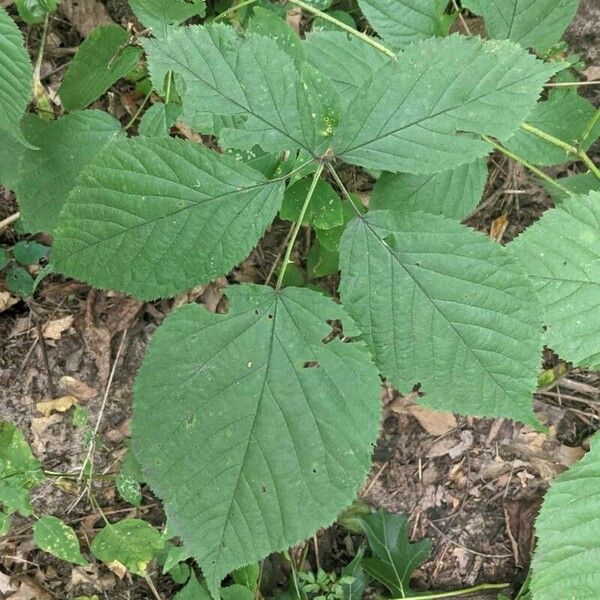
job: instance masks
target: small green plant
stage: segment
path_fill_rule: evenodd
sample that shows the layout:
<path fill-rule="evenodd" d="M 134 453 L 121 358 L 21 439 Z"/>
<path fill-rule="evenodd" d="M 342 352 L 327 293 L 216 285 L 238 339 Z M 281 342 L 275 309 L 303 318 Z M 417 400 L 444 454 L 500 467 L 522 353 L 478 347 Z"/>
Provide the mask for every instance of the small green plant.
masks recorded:
<path fill-rule="evenodd" d="M 58 91 L 66 112 L 55 119 L 26 113 L 36 78 L 16 23 L 0 8 L 0 148 L 0 180 L 16 192 L 26 229 L 55 237 L 50 260 L 53 271 L 146 300 L 169 297 L 228 273 L 247 257 L 277 216 L 293 222 L 274 285 L 243 284 L 228 287 L 229 312 L 216 315 L 193 303 L 175 310 L 157 330 L 136 379 L 132 449 L 141 471 L 125 466 L 118 483 L 121 496 L 136 505 L 141 476 L 164 502 L 170 529 L 202 569 L 208 591 L 217 598 L 226 574 L 298 543 L 332 521 L 351 502 L 369 470 L 380 421 L 380 376 L 405 391 L 420 383 L 425 405 L 464 414 L 515 419 L 539 427 L 531 403 L 544 344 L 577 366 L 600 367 L 600 171 L 587 152 L 600 133 L 600 112 L 570 88 L 578 83 L 569 62 L 557 62 L 554 48 L 577 8 L 578 0 L 468 0 L 463 7 L 483 16 L 490 40 L 448 33 L 458 13 L 442 0 L 425 1 L 423 10 L 399 0 L 390 18 L 387 0 L 359 0 L 359 6 L 378 36 L 358 31 L 353 18 L 328 11 L 330 2 L 289 1 L 314 18 L 314 28 L 303 39 L 281 19 L 282 6 L 248 1 L 208 16 L 202 1 L 131 1 L 131 7 L 147 31 L 133 34 L 116 26 L 99 28 L 81 45 Z M 555 195 L 558 204 L 505 248 L 461 223 L 480 201 L 487 174 L 485 157 L 496 149 L 532 170 Z M 133 520 L 106 526 L 91 548 L 101 560 L 118 561 L 141 575 L 164 541 L 158 532 Z M 114 116 L 88 107 L 123 76 L 145 91 L 145 101 L 124 129 L 139 127 L 140 135 L 128 137 Z M 406 578 L 390 580 L 389 571 L 408 547 L 377 543 L 377 529 L 365 518 L 372 554 L 360 563 L 371 577 L 385 577 L 391 595 L 405 597 Z M 553 502 L 551 495 L 538 524 L 542 540 L 532 579 L 533 600 L 563 599 L 565 592 L 541 592 L 556 547 L 544 524 Z M 377 180 L 368 210 L 345 188 L 343 174 L 348 168 L 366 171 Z M 339 599 L 341 580 L 319 572 L 300 581 L 312 594 Z M 316 238 L 303 270 L 292 259 L 301 228 L 311 227 Z M 540 168 L 579 160 L 587 173 L 556 181 Z M 122 556 L 113 551 L 121 529 L 145 535 L 143 545 Z M 215 141 L 219 150 L 170 134 L 176 122 Z M 314 280 L 339 271 L 341 281 L 333 299 Z M 573 591 L 600 588 L 597 569 L 569 589 Z M 180 596 L 200 597 L 194 576 Z M 559 87 L 539 98 L 551 78 Z M 5 166 L 19 156 L 17 176 Z M 598 552 L 600 535 L 588 543 Z M 181 25 L 191 18 L 204 24 Z"/>

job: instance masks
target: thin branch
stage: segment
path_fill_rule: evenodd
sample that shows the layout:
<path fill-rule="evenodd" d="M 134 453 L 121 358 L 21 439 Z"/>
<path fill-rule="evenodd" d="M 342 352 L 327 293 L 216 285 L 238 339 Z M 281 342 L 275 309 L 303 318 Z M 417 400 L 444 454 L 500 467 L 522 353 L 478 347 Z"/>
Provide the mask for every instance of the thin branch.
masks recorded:
<path fill-rule="evenodd" d="M 20 218 L 20 212 L 17 212 L 13 214 L 0 221 L 0 231 L 1 231 L 5 228 L 16 221 Z"/>
<path fill-rule="evenodd" d="M 359 210 L 354 201 L 345 187 L 332 165 L 328 163 L 327 167 L 329 172 L 332 176 L 336 184 L 344 196 L 349 202 L 358 215 L 362 215 L 361 211 Z"/>
<path fill-rule="evenodd" d="M 463 15 L 461 10 L 458 5 L 457 0 L 452 0 L 452 4 L 456 12 L 458 13 L 458 17 L 467 35 L 471 37 L 472 33 Z"/>

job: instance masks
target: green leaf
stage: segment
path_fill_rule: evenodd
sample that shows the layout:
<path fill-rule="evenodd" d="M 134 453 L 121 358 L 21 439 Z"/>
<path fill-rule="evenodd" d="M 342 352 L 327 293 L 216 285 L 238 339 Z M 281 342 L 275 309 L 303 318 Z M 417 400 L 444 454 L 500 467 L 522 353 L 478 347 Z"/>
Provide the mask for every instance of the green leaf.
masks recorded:
<path fill-rule="evenodd" d="M 199 583 L 196 577 L 192 576 L 185 587 L 177 593 L 173 600 L 212 600 L 204 584 Z"/>
<path fill-rule="evenodd" d="M 38 24 L 44 22 L 46 15 L 56 12 L 57 6 L 59 0 L 16 0 L 15 2 L 19 15 L 26 23 L 33 24 Z"/>
<path fill-rule="evenodd" d="M 332 251 L 321 245 L 320 241 L 316 240 L 311 246 L 310 250 L 307 257 L 307 268 L 310 279 L 316 279 L 328 276 L 336 273 L 339 269 L 339 255 L 337 251 Z"/>
<path fill-rule="evenodd" d="M 358 550 L 352 561 L 342 569 L 342 577 L 352 577 L 352 582 L 343 584 L 343 600 L 361 600 L 365 590 L 370 580 L 369 574 L 368 576 L 362 567 L 362 562 L 364 555 L 366 549 L 362 545 Z"/>
<path fill-rule="evenodd" d="M 578 365 L 596 368 L 600 366 L 600 192 L 593 192 L 586 196 L 574 196 L 564 201 L 559 207 L 546 211 L 540 220 L 533 224 L 509 246 L 520 261 L 531 279 L 545 311 L 546 343 L 563 358 Z"/>
<path fill-rule="evenodd" d="M 19 296 L 25 298 L 33 295 L 34 291 L 34 280 L 26 269 L 13 263 L 8 268 L 6 272 L 6 281 L 8 289 Z"/>
<path fill-rule="evenodd" d="M 311 32 L 321 32 L 330 31 L 339 32 L 339 26 L 322 17 L 318 16 L 313 20 L 312 25 Z M 354 29 L 356 29 L 356 24 L 351 14 L 342 10 L 331 10 L 326 13 L 332 17 Z"/>
<path fill-rule="evenodd" d="M 530 589 L 533 593 L 533 600 L 562 600 L 566 598 L 591 599 L 596 598 L 600 583 L 600 571 L 597 566 L 600 555 L 600 521 L 597 516 L 600 509 L 600 441 L 597 433 L 591 440 L 591 449 L 584 458 L 554 480 L 546 494 L 540 513 L 536 521 L 537 544 L 533 560 Z"/>
<path fill-rule="evenodd" d="M 395 598 L 412 597 L 414 593 L 409 584 L 413 571 L 430 556 L 432 547 L 431 540 L 427 538 L 411 544 L 407 534 L 407 518 L 401 514 L 391 514 L 379 509 L 376 513 L 360 518 L 359 520 L 368 540 L 372 556 L 361 561 L 361 565 L 367 573 L 383 584 Z"/>
<path fill-rule="evenodd" d="M 330 229 L 342 225 L 344 221 L 342 202 L 333 188 L 326 181 L 319 179 L 312 198 L 303 220 L 303 224 L 311 224 L 320 229 Z M 303 204 L 312 182 L 312 177 L 306 177 L 287 187 L 280 212 L 280 218 L 295 222 L 299 219 Z"/>
<path fill-rule="evenodd" d="M 18 140 L 6 131 L 0 130 L 0 185 L 12 191 L 15 191 L 18 183 L 19 166 L 22 155 L 26 149 L 22 142 Z"/>
<path fill-rule="evenodd" d="M 35 264 L 48 255 L 50 249 L 49 247 L 34 241 L 20 241 L 13 246 L 12 251 L 15 260 L 21 264 L 26 266 Z"/>
<path fill-rule="evenodd" d="M 170 525 L 201 566 L 212 594 L 216 597 L 222 577 L 236 568 L 259 560 L 272 551 L 286 549 L 333 521 L 342 508 L 350 503 L 370 467 L 370 455 L 379 427 L 379 379 L 362 342 L 343 343 L 338 337 L 326 344 L 322 340 L 331 332 L 327 320 L 342 319 L 347 337 L 357 333 L 351 321 L 333 301 L 309 289 L 287 288 L 279 292 L 259 285 L 229 286 L 230 312 L 225 315 L 210 313 L 196 304 L 188 304 L 170 315 L 155 333 L 138 375 L 134 393 L 133 447 L 149 483 L 164 502 Z"/>
<path fill-rule="evenodd" d="M 154 559 L 164 544 L 161 533 L 147 522 L 137 519 L 125 519 L 114 524 L 108 524 L 97 534 L 92 543 L 90 549 L 93 555 L 104 563 L 109 563 L 113 561 L 118 561 L 128 569 L 131 573 L 144 576 L 148 563 Z"/>
<path fill-rule="evenodd" d="M 190 18 L 196 16 L 205 16 L 206 8 L 204 0 L 129 0 L 129 5 L 141 23 L 146 27 L 151 29 L 154 36 L 158 38 L 162 38 L 166 37 L 179 25 Z"/>
<path fill-rule="evenodd" d="M 246 29 L 247 32 L 264 36 L 273 39 L 279 48 L 291 56 L 294 60 L 301 61 L 305 59 L 303 44 L 298 34 L 288 25 L 286 21 L 272 11 L 259 6 L 253 8 L 253 13 L 248 22 Z"/>
<path fill-rule="evenodd" d="M 565 177 L 557 179 L 561 186 L 568 189 L 574 194 L 585 194 L 591 191 L 600 191 L 600 180 L 591 173 L 581 173 L 569 177 Z M 569 198 L 569 194 L 554 186 L 542 181 L 542 184 L 548 193 L 556 202 L 560 202 Z"/>
<path fill-rule="evenodd" d="M 3 512 L 0 512 L 0 536 L 6 536 L 10 531 L 12 523 L 11 515 L 7 514 Z"/>
<path fill-rule="evenodd" d="M 509 39 L 520 44 L 526 48 L 530 47 L 540 51 L 550 48 L 560 39 L 564 31 L 573 18 L 579 4 L 579 0 L 512 0 L 478 0 L 478 9 L 477 13 L 483 16 L 486 29 L 491 38 L 504 39 Z"/>
<path fill-rule="evenodd" d="M 219 131 L 220 142 L 227 147 L 247 149 L 259 144 L 265 152 L 302 148 L 312 154 L 323 153 L 329 146 L 334 124 L 337 123 L 337 102 L 326 79 L 317 72 L 311 73 L 307 64 L 301 65 L 303 73 L 302 81 L 291 56 L 278 48 L 275 41 L 255 34 L 242 38 L 230 27 L 219 25 L 182 27 L 165 40 L 144 40 L 143 44 L 148 56 L 148 62 L 153 84 L 156 89 L 161 89 L 167 72 L 172 71 L 180 75 L 185 85 L 182 94 L 185 116 L 191 112 L 210 113 L 214 115 L 237 115 L 246 118 L 241 129 L 226 127 Z"/>
<path fill-rule="evenodd" d="M 429 0 L 425 2 L 421 0 L 359 0 L 358 4 L 365 17 L 385 42 L 396 49 L 403 49 L 410 44 L 418 40 L 438 36 L 444 36 L 448 34 L 449 28 L 454 19 L 450 16 L 445 14 L 447 4 L 446 0 Z"/>
<path fill-rule="evenodd" d="M 116 486 L 120 496 L 125 501 L 137 507 L 141 506 L 142 498 L 141 487 L 139 483 L 136 479 L 121 472 L 116 476 Z"/>
<path fill-rule="evenodd" d="M 561 66 L 556 63 L 548 64 L 536 59 L 518 46 L 506 41 L 486 41 L 455 35 L 447 38 L 427 40 L 410 45 L 398 60 L 387 62 L 373 73 L 372 78 L 352 98 L 336 132 L 333 147 L 335 153 L 341 160 L 368 168 L 415 173 L 434 173 L 451 169 L 485 155 L 492 149 L 488 143 L 470 134 L 488 134 L 502 141 L 508 139 L 533 108 L 544 83 Z"/>
<path fill-rule="evenodd" d="M 114 288 L 144 299 L 173 295 L 226 273 L 249 254 L 277 213 L 285 187 L 282 181 L 269 181 L 256 171 L 229 157 L 215 153 L 200 145 L 173 138 L 138 138 L 118 141 L 98 157 L 82 174 L 65 207 L 55 237 L 53 263 L 60 272 L 87 281 L 98 288 Z"/>
<path fill-rule="evenodd" d="M 127 46 L 129 34 L 125 29 L 117 25 L 105 25 L 97 28 L 89 35 L 79 47 L 65 75 L 59 90 L 60 98 L 65 109 L 69 111 L 85 108 L 109 89 L 113 84 L 126 75 L 136 66 L 142 54 L 141 48 Z"/>
<path fill-rule="evenodd" d="M 0 248 L 0 270 L 4 269 L 8 264 L 10 259 L 9 258 L 8 252 L 5 248 Z"/>
<path fill-rule="evenodd" d="M 20 130 L 19 124 L 31 97 L 33 72 L 30 58 L 24 46 L 24 41 L 21 33 L 4 8 L 0 7 L 0 130 L 4 130 L 21 143 L 26 143 Z"/>
<path fill-rule="evenodd" d="M 234 584 L 220 589 L 221 600 L 254 600 L 254 594 L 252 590 L 242 585 Z"/>
<path fill-rule="evenodd" d="M 536 374 L 542 351 L 540 309 L 531 284 L 519 264 L 506 249 L 485 236 L 449 219 L 421 213 L 396 214 L 386 211 L 375 211 L 351 223 L 343 237 L 340 250 L 341 298 L 346 309 L 358 323 L 381 371 L 399 390 L 408 391 L 418 382 L 426 394 L 423 402 L 432 407 L 464 414 L 510 418 L 537 425 L 532 412 L 531 397 L 537 385 Z"/>
<path fill-rule="evenodd" d="M 232 577 L 235 583 L 242 585 L 253 591 L 258 585 L 260 574 L 260 565 L 257 563 L 253 563 L 240 568 L 232 572 Z"/>
<path fill-rule="evenodd" d="M 345 230 L 346 225 L 357 215 L 356 211 L 349 201 L 342 201 L 343 225 L 329 229 L 315 229 L 315 234 L 324 250 L 331 252 L 337 252 L 339 248 L 339 244 L 342 236 Z M 356 195 L 352 194 L 354 204 L 361 213 L 367 212 L 360 200 Z"/>
<path fill-rule="evenodd" d="M 577 89 L 558 89 L 550 91 L 547 101 L 538 103 L 533 111 L 527 118 L 527 123 L 571 145 L 578 146 L 590 121 L 594 117 L 596 110 L 590 102 L 578 94 Z M 503 142 L 506 148 L 519 155 L 527 157 L 528 161 L 534 164 L 546 166 L 554 165 L 576 160 L 577 157 L 529 132 L 519 129 L 510 139 Z M 600 120 L 582 146 L 582 150 L 588 150 L 600 134 Z"/>
<path fill-rule="evenodd" d="M 152 137 L 164 137 L 169 135 L 171 127 L 175 124 L 181 112 L 181 106 L 171 103 L 167 104 L 161 103 L 156 103 L 145 112 L 140 122 L 138 130 L 140 135 Z"/>
<path fill-rule="evenodd" d="M 383 173 L 373 189 L 369 204 L 371 210 L 383 209 L 398 212 L 413 212 L 418 211 L 445 216 L 452 219 L 462 220 L 471 214 L 481 199 L 487 178 L 487 168 L 485 160 L 479 159 L 453 169 L 431 175 L 419 175 Z"/>
<path fill-rule="evenodd" d="M 61 559 L 77 565 L 83 565 L 88 563 L 81 553 L 78 539 L 74 530 L 57 517 L 47 515 L 42 517 L 35 523 L 34 528 L 33 540 L 36 545 L 43 550 Z"/>
<path fill-rule="evenodd" d="M 17 511 L 26 516 L 31 515 L 31 506 L 29 500 L 29 490 L 34 486 L 38 485 L 44 479 L 39 462 L 34 457 L 21 431 L 12 424 L 5 422 L 0 422 L 0 502 L 3 506 L 3 512 L 8 514 Z"/>
<path fill-rule="evenodd" d="M 181 546 L 176 546 L 171 544 L 166 555 L 163 567 L 163 574 L 169 571 L 179 563 L 188 559 L 191 558 L 191 554 L 189 552 L 185 547 Z"/>
<path fill-rule="evenodd" d="M 304 43 L 307 60 L 330 80 L 337 92 L 339 97 L 341 108 L 345 109 L 359 89 L 370 82 L 373 71 L 389 61 L 381 52 L 359 40 L 344 33 L 337 32 L 321 32 L 308 34 Z"/>
<path fill-rule="evenodd" d="M 182 584 L 186 583 L 189 579 L 191 575 L 192 571 L 189 565 L 185 563 L 178 563 L 171 568 L 168 573 L 175 583 Z"/>
<path fill-rule="evenodd" d="M 89 164 L 102 149 L 121 134 L 121 124 L 109 114 L 101 111 L 89 110 L 70 114 L 53 121 L 49 121 L 30 115 L 24 120 L 24 131 L 27 139 L 39 149 L 26 149 L 21 159 L 17 195 L 25 227 L 30 231 L 39 231 L 52 232 L 57 225 L 60 212 L 82 169 Z"/>

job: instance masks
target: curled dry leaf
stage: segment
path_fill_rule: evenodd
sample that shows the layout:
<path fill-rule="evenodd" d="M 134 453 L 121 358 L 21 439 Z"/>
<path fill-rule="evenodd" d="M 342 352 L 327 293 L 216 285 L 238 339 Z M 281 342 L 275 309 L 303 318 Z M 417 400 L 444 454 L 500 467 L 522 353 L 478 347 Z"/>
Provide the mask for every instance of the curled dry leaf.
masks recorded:
<path fill-rule="evenodd" d="M 0 313 L 8 309 L 18 302 L 20 298 L 13 296 L 8 292 L 1 291 L 0 294 Z"/>
<path fill-rule="evenodd" d="M 98 395 L 98 391 L 84 382 L 70 376 L 64 376 L 59 379 L 58 385 L 59 389 L 66 395 L 73 396 L 78 400 L 84 402 Z"/>
<path fill-rule="evenodd" d="M 70 328 L 73 323 L 74 317 L 72 314 L 58 319 L 51 320 L 44 324 L 42 331 L 43 336 L 45 339 L 58 340 L 61 338 L 62 334 Z"/>
<path fill-rule="evenodd" d="M 497 242 L 501 242 L 501 241 L 508 226 L 509 222 L 506 214 L 503 214 L 498 217 L 494 219 L 491 225 L 490 230 L 489 236 Z"/>
<path fill-rule="evenodd" d="M 425 431 L 432 436 L 439 436 L 447 433 L 457 427 L 457 420 L 454 414 L 449 412 L 432 410 L 413 403 L 414 396 L 410 395 L 396 398 L 390 405 L 391 411 L 397 414 L 408 414 L 414 417 Z"/>
<path fill-rule="evenodd" d="M 61 412 L 65 412 L 77 403 L 77 398 L 69 395 L 57 399 L 46 401 L 36 403 L 36 409 L 46 417 L 49 417 L 52 413 Z"/>

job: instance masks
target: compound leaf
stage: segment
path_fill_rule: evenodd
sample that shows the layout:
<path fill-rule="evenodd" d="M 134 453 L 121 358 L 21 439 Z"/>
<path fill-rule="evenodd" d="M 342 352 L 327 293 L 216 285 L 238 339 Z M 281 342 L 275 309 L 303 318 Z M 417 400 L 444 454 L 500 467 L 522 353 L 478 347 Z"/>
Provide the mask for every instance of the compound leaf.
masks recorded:
<path fill-rule="evenodd" d="M 129 5 L 141 23 L 146 27 L 151 29 L 154 36 L 158 38 L 163 38 L 169 35 L 173 30 L 176 27 L 193 16 L 204 16 L 206 9 L 204 0 L 129 0 Z"/>
<path fill-rule="evenodd" d="M 0 6 L 0 130 L 5 130 L 13 137 L 22 143 L 26 143 L 20 130 L 19 123 L 26 109 L 31 96 L 32 89 L 31 84 L 33 75 L 31 62 L 28 54 L 24 46 L 23 36 L 4 8 Z"/>
<path fill-rule="evenodd" d="M 253 33 L 242 39 L 231 27 L 219 25 L 182 27 L 165 40 L 146 40 L 142 43 L 147 52 L 150 71 L 154 87 L 161 90 L 167 71 L 173 71 L 181 77 L 185 88 L 182 92 L 185 121 L 187 114 L 210 113 L 217 115 L 243 116 L 245 120 L 239 128 L 223 127 L 218 133 L 221 142 L 227 147 L 247 149 L 259 144 L 266 152 L 301 148 L 312 154 L 317 154 L 326 150 L 337 119 L 337 100 L 327 80 L 317 71 L 310 73 L 306 64 L 301 67 L 303 73 L 302 80 L 292 58 L 278 47 L 275 41 Z"/>
<path fill-rule="evenodd" d="M 362 342 L 344 343 L 337 337 L 325 344 L 331 329 L 326 321 L 341 318 L 347 337 L 358 333 L 337 303 L 309 289 L 287 288 L 279 292 L 267 287 L 247 284 L 228 288 L 230 311 L 225 315 L 211 313 L 196 304 L 188 304 L 169 316 L 155 334 L 138 375 L 134 395 L 133 446 L 149 483 L 163 500 L 170 526 L 201 566 L 209 588 L 215 598 L 222 578 L 237 567 L 258 561 L 271 552 L 288 548 L 329 523 L 350 503 L 369 469 L 371 452 L 379 427 L 379 377 Z"/>
<path fill-rule="evenodd" d="M 600 556 L 600 521 L 597 516 L 600 509 L 600 439 L 596 434 L 591 441 L 591 449 L 584 458 L 554 480 L 546 494 L 540 513 L 536 521 L 537 544 L 533 560 L 530 588 L 533 593 L 533 600 L 562 600 L 566 598 L 595 599 L 600 588 L 600 572 L 597 567 Z"/>
<path fill-rule="evenodd" d="M 108 524 L 97 534 L 92 543 L 90 549 L 93 555 L 104 563 L 117 561 L 133 573 L 139 575 L 145 575 L 148 563 L 155 558 L 164 545 L 164 540 L 160 532 L 147 522 L 139 519 L 128 518 L 113 524 Z"/>
<path fill-rule="evenodd" d="M 446 216 L 460 221 L 470 215 L 481 199 L 487 178 L 487 167 L 485 159 L 479 159 L 473 162 L 462 165 L 452 170 L 428 175 L 399 174 L 383 173 L 375 185 L 370 198 L 369 207 L 372 210 L 384 209 L 399 212 L 413 212 L 417 211 Z"/>
<path fill-rule="evenodd" d="M 517 45 L 507 41 L 488 41 L 456 35 L 442 39 L 430 39 L 413 44 L 395 61 L 387 62 L 373 73 L 372 79 L 360 88 L 352 98 L 334 135 L 333 151 L 341 160 L 368 168 L 426 174 L 448 170 L 483 156 L 491 150 L 490 144 L 471 134 L 487 134 L 504 141 L 510 136 L 533 108 L 544 83 L 560 66 L 539 61 Z"/>
<path fill-rule="evenodd" d="M 135 68 L 142 53 L 140 48 L 128 46 L 129 34 L 125 29 L 117 25 L 105 25 L 97 28 L 89 35 L 79 47 L 65 75 L 59 90 L 59 94 L 63 105 L 68 111 L 85 108 L 104 93 L 117 81 L 126 75 Z"/>
<path fill-rule="evenodd" d="M 371 551 L 372 556 L 362 559 L 361 565 L 368 574 L 383 584 L 391 593 L 394 598 L 404 598 L 415 593 L 410 588 L 410 579 L 414 570 L 430 556 L 432 547 L 431 539 L 424 539 L 412 544 L 407 536 L 407 518 L 402 514 L 393 514 L 380 510 L 377 512 L 357 519 L 367 537 Z"/>
<path fill-rule="evenodd" d="M 51 515 L 47 515 L 42 517 L 35 523 L 33 539 L 35 544 L 43 550 L 63 560 L 79 565 L 83 565 L 89 562 L 82 556 L 78 539 L 74 530 L 60 519 Z"/>
<path fill-rule="evenodd" d="M 600 192 L 593 192 L 586 196 L 573 196 L 563 201 L 559 207 L 549 210 L 513 242 L 509 245 L 529 275 L 537 291 L 545 312 L 546 343 L 563 358 L 579 365 L 595 368 L 600 368 Z"/>
<path fill-rule="evenodd" d="M 578 94 L 576 89 L 565 90 L 559 89 L 550 92 L 547 100 L 538 103 L 532 112 L 527 118 L 527 123 L 571 145 L 578 146 L 588 125 L 597 111 L 590 102 Z M 523 129 L 518 129 L 511 139 L 504 141 L 504 146 L 516 154 L 527 157 L 528 162 L 540 165 L 549 166 L 576 160 L 577 157 L 569 154 L 564 150 Z M 587 137 L 581 147 L 587 151 L 600 134 L 600 120 Z"/>
<path fill-rule="evenodd" d="M 359 325 L 383 375 L 403 391 L 421 382 L 427 404 L 436 408 L 466 414 L 510 418 L 535 424 L 531 404 L 542 347 L 541 338 L 540 308 L 531 284 L 516 259 L 505 249 L 488 238 L 452 220 L 421 213 L 394 214 L 388 211 L 375 211 L 350 223 L 342 239 L 340 250 L 341 296 L 346 309 Z"/>
<path fill-rule="evenodd" d="M 227 272 L 249 254 L 277 213 L 281 203 L 284 187 L 283 181 L 269 181 L 257 171 L 227 156 L 215 153 L 200 145 L 173 138 L 144 138 L 120 140 L 102 154 L 82 173 L 62 213 L 61 224 L 56 232 L 53 259 L 54 266 L 64 274 L 85 280 L 100 288 L 115 288 L 145 299 L 173 295 L 201 283 L 206 283 Z"/>
<path fill-rule="evenodd" d="M 425 2 L 421 0 L 359 0 L 360 9 L 371 25 L 384 40 L 395 49 L 402 49 L 414 41 L 435 36 L 443 36 L 448 34 L 449 28 L 455 18 L 444 13 L 447 5 L 446 0 L 429 0 Z"/>
<path fill-rule="evenodd" d="M 26 149 L 21 159 L 17 187 L 17 195 L 25 227 L 32 232 L 43 231 L 52 232 L 57 225 L 60 212 L 82 169 L 90 163 L 105 146 L 116 139 L 121 133 L 121 124 L 108 113 L 94 110 L 87 110 L 70 114 L 53 121 L 48 121 L 29 114 L 23 121 L 23 129 L 27 139 L 39 149 Z"/>
<path fill-rule="evenodd" d="M 579 4 L 579 0 L 478 0 L 476 13 L 483 16 L 486 29 L 491 38 L 502 39 L 509 39 L 520 44 L 526 48 L 530 47 L 539 51 L 546 50 L 558 42 L 564 31 L 573 18 Z"/>

